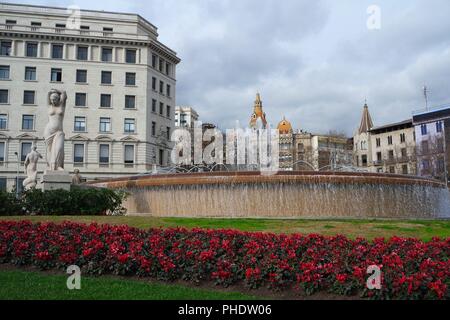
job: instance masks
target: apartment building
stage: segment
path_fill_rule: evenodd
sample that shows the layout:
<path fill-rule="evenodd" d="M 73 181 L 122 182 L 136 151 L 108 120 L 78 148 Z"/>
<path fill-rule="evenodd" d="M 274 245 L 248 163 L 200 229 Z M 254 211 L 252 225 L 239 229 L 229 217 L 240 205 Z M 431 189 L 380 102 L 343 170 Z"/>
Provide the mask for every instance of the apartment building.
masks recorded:
<path fill-rule="evenodd" d="M 71 172 L 78 168 L 85 179 L 94 179 L 136 174 L 151 171 L 153 165 L 165 166 L 169 164 L 171 147 L 170 136 L 174 126 L 176 98 L 176 67 L 180 60 L 175 52 L 159 42 L 157 28 L 141 16 L 134 14 L 84 10 L 78 11 L 79 23 L 72 22 L 74 13 L 63 8 L 10 4 L 0 4 L 0 188 L 10 189 L 14 186 L 17 168 L 23 174 L 23 160 L 34 142 L 39 152 L 45 154 L 43 131 L 48 119 L 48 93 L 52 88 L 67 91 L 67 99 L 64 123 L 65 139 L 65 169 Z M 45 159 L 39 162 L 38 175 L 45 169 Z"/>
<path fill-rule="evenodd" d="M 415 111 L 413 114 L 413 121 L 417 144 L 417 163 L 418 175 L 438 179 L 442 181 L 449 181 L 450 163 L 450 106 L 441 106 L 428 109 Z"/>

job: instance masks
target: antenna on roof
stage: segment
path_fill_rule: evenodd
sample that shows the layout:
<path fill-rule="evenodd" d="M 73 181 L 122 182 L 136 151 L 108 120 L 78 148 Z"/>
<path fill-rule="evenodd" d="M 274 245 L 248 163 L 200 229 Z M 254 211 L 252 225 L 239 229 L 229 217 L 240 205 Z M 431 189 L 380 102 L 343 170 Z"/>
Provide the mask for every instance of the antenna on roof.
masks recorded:
<path fill-rule="evenodd" d="M 425 105 L 427 111 L 428 109 L 428 89 L 426 85 L 424 85 L 423 88 L 423 92 L 425 100 Z"/>

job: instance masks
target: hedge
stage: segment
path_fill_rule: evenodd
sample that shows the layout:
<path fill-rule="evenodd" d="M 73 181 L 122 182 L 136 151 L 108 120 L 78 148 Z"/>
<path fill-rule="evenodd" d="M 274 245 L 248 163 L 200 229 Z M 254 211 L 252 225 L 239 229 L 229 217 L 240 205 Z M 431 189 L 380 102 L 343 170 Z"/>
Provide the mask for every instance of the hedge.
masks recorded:
<path fill-rule="evenodd" d="M 122 205 L 127 195 L 124 191 L 101 188 L 88 188 L 72 187 L 70 191 L 60 190 L 43 191 L 38 189 L 32 189 L 25 192 L 17 199 L 14 193 L 0 191 L 0 215 L 6 216 L 11 215 L 25 215 L 29 214 L 38 215 L 121 215 L 127 211 Z"/>

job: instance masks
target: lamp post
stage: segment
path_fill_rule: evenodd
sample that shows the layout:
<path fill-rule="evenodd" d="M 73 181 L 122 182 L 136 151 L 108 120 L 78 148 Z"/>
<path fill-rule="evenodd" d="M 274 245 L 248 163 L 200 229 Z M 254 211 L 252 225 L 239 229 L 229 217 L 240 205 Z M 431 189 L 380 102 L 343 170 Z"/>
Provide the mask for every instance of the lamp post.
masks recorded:
<path fill-rule="evenodd" d="M 20 161 L 18 152 L 13 153 L 16 155 L 17 159 L 17 168 L 16 185 L 16 194 L 17 200 L 19 197 L 19 175 L 20 165 Z"/>

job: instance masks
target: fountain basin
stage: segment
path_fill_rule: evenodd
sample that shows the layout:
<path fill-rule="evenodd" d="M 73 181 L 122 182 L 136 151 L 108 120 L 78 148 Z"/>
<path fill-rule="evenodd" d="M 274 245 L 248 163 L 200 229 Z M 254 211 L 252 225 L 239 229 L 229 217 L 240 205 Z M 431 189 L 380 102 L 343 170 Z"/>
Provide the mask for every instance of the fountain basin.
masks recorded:
<path fill-rule="evenodd" d="M 259 172 L 221 172 L 138 176 L 91 183 L 91 186 L 124 189 L 131 193 L 125 204 L 129 215 L 143 215 L 163 217 L 211 217 L 234 218 L 408 218 L 421 218 L 425 219 L 445 217 L 450 217 L 450 208 L 449 193 L 445 184 L 435 180 L 418 177 L 389 174 L 337 172 L 279 172 L 275 174 L 263 175 Z"/>

